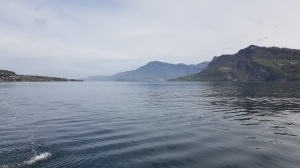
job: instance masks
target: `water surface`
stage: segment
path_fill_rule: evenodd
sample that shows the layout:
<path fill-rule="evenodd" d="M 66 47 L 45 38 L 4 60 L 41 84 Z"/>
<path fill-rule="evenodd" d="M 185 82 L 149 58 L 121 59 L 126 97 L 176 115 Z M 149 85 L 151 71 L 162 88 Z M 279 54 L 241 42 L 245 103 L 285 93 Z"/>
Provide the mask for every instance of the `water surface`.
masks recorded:
<path fill-rule="evenodd" d="M 101 167 L 158 168 L 162 167 L 191 168 L 205 167 L 209 168 L 268 167 L 272 168 L 281 167 L 286 168 L 299 167 L 300 163 L 300 91 L 300 83 L 267 83 L 215 82 L 193 83 L 139 83 L 121 82 L 27 83 L 9 83 L 1 82 L 0 87 L 0 168 L 21 167 Z"/>

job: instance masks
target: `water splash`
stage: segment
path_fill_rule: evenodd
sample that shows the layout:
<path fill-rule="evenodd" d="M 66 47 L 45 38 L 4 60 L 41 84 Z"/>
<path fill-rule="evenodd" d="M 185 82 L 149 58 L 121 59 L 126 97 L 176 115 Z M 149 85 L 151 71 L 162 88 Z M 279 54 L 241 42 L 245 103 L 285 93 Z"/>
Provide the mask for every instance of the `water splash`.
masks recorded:
<path fill-rule="evenodd" d="M 24 164 L 29 165 L 33 164 L 41 160 L 42 160 L 46 159 L 51 156 L 51 153 L 47 152 L 43 153 L 39 155 L 36 155 L 29 160 L 24 162 Z"/>

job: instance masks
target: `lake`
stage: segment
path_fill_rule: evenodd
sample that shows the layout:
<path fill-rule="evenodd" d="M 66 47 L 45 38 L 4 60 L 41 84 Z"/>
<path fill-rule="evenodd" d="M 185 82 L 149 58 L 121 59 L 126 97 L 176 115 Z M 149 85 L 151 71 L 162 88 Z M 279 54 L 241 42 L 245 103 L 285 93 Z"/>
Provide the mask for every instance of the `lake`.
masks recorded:
<path fill-rule="evenodd" d="M 269 167 L 274 168 L 295 168 L 300 166 L 300 83 L 235 82 L 153 83 L 123 82 L 69 82 L 31 83 L 27 82 L 13 83 L 1 82 L 0 87 L 0 168 L 44 167 L 49 168 L 68 167 L 89 168 L 93 167 L 110 168 L 124 167 L 133 168 L 241 168 Z"/>

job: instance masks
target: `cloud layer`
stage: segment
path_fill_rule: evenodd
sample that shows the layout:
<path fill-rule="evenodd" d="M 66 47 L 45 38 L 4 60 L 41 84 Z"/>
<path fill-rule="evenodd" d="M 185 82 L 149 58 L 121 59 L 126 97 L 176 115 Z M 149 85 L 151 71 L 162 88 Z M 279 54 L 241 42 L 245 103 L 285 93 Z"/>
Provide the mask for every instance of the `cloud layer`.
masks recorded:
<path fill-rule="evenodd" d="M 263 46 L 273 46 L 295 48 L 300 48 L 298 40 L 300 36 L 298 32 L 300 25 L 296 18 L 300 13 L 298 9 L 300 1 L 294 0 L 283 1 L 277 0 L 256 0 L 247 2 L 234 0 L 216 1 L 207 0 L 201 1 L 188 0 L 184 1 L 165 0 L 161 1 L 146 0 L 142 1 L 131 0 L 123 1 L 106 0 L 102 1 L 65 1 L 55 0 L 51 1 L 15 0 L 13 1 L 0 1 L 0 69 L 14 70 L 18 73 L 43 75 L 76 78 L 98 75 L 110 75 L 118 72 L 135 69 L 142 65 L 154 60 L 172 63 L 183 62 L 189 64 L 194 64 L 209 60 L 218 55 L 235 53 L 240 49 L 252 44 Z"/>

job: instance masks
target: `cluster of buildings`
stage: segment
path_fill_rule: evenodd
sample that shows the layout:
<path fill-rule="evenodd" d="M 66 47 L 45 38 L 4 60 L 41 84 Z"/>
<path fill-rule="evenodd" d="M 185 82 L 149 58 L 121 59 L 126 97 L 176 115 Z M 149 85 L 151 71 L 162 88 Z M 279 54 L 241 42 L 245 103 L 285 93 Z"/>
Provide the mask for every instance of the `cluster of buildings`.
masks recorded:
<path fill-rule="evenodd" d="M 290 65 L 294 65 L 295 66 L 299 64 L 299 62 L 297 61 L 286 61 L 288 62 L 280 63 L 278 61 L 278 66 L 283 66 Z"/>
<path fill-rule="evenodd" d="M 19 75 L 11 73 L 6 73 L 4 72 L 0 73 L 0 82 L 23 82 L 29 81 L 27 82 L 44 82 L 61 81 L 82 81 L 84 80 L 70 79 L 65 78 L 49 77 L 41 76 L 23 75 Z"/>

